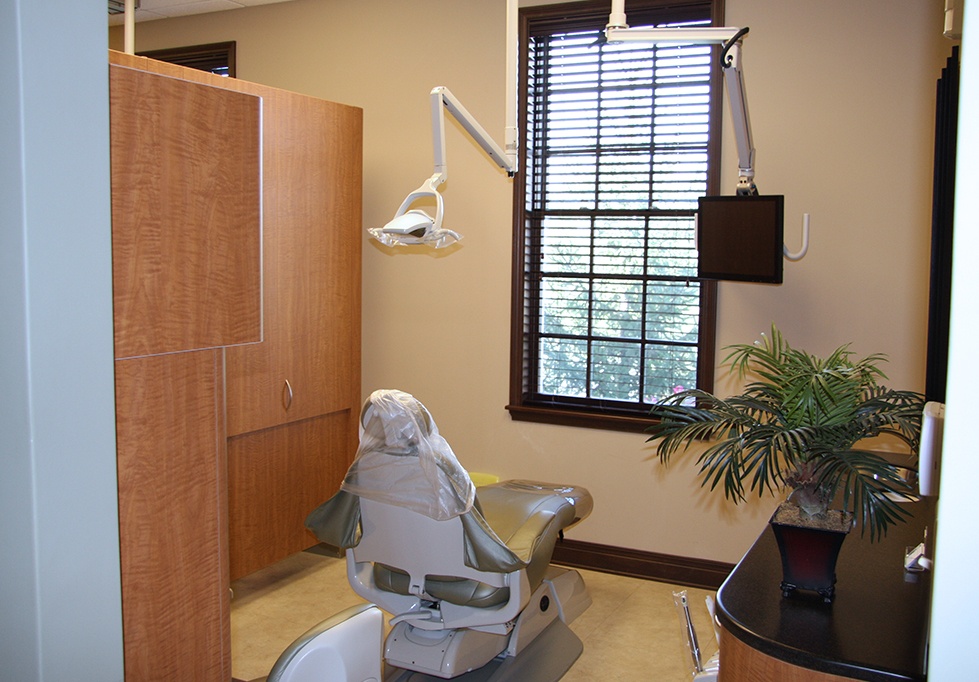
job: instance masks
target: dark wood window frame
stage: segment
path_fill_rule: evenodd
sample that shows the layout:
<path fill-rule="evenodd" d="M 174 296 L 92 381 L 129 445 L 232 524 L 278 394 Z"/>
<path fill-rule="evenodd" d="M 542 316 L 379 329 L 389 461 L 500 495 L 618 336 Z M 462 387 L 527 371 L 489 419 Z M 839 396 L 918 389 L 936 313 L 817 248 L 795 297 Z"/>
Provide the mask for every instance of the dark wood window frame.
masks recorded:
<path fill-rule="evenodd" d="M 528 186 L 527 161 L 535 152 L 527 138 L 531 131 L 522 130 L 522 166 L 514 184 L 514 226 L 510 398 L 507 407 L 512 419 L 575 426 L 640 432 L 652 423 L 641 400 L 633 406 L 621 401 L 546 395 L 537 390 L 535 325 L 539 325 L 539 290 L 533 283 L 540 280 L 540 230 L 529 226 L 532 221 L 527 208 Z M 520 10 L 520 36 L 519 119 L 521 127 L 527 124 L 529 49 L 532 33 L 553 26 L 558 32 L 594 29 L 606 23 L 610 6 L 606 0 L 524 8 Z M 668 21 L 686 21 L 707 15 L 713 25 L 723 25 L 723 0 L 632 0 L 627 7 L 631 25 L 649 25 L 643 19 L 653 16 L 662 18 L 669 11 Z M 700 281 L 699 332 L 697 343 L 697 386 L 712 391 L 715 354 L 716 304 L 716 282 Z M 710 74 L 710 101 L 707 184 L 706 194 L 720 194 L 720 128 L 723 87 L 719 68 L 712 66 Z M 711 64 L 716 64 L 719 48 L 714 48 Z M 531 178 L 530 182 L 540 184 L 542 178 Z"/>
<path fill-rule="evenodd" d="M 139 56 L 145 57 L 230 77 L 236 77 L 236 41 L 223 42 L 139 52 Z"/>

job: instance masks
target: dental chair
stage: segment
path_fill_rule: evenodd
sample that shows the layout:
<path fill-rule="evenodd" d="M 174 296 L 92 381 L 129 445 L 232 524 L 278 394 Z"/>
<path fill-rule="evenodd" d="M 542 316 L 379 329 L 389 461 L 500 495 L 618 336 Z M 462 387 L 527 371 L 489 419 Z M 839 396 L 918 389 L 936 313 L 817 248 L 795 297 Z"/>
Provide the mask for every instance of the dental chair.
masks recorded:
<path fill-rule="evenodd" d="M 387 678 L 401 681 L 458 678 L 462 680 L 540 682 L 560 679 L 581 653 L 582 644 L 567 625 L 590 605 L 590 597 L 578 572 L 548 565 L 556 542 L 565 529 L 585 518 L 592 509 L 592 497 L 583 488 L 526 481 L 509 481 L 476 488 L 439 431 L 427 409 L 408 393 L 387 390 L 373 392 L 362 410 L 360 447 L 339 492 L 311 513 L 305 523 L 323 543 L 346 557 L 348 580 L 356 593 L 392 615 L 383 655 L 390 671 Z"/>

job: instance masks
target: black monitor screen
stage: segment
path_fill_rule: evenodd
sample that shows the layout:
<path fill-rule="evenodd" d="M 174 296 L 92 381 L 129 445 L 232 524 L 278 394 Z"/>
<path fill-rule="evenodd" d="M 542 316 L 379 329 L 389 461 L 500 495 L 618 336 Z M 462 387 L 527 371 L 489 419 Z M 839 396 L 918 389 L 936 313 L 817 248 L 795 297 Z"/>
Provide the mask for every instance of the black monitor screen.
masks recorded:
<path fill-rule="evenodd" d="M 698 227 L 698 276 L 703 279 L 731 280 L 782 284 L 783 278 L 783 211 L 784 197 L 780 195 L 766 196 L 707 196 L 699 198 Z"/>

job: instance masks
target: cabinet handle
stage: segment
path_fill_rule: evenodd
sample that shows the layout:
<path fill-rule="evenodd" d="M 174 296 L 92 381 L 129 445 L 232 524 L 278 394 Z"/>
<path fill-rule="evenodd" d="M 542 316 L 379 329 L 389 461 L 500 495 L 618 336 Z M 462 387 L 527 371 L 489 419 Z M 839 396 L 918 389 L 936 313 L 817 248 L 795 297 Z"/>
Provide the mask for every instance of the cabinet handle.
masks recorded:
<path fill-rule="evenodd" d="M 293 397 L 293 390 L 291 385 L 289 381 L 285 379 L 282 395 L 282 402 L 285 410 L 289 409 L 292 403 Z"/>

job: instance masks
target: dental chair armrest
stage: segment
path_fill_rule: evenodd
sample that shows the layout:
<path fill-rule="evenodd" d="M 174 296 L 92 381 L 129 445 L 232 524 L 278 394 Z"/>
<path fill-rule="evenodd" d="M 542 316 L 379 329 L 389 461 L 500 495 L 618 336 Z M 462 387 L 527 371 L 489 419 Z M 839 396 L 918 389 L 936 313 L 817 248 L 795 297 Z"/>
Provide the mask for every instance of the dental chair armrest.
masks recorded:
<path fill-rule="evenodd" d="M 510 572 L 524 568 L 529 560 L 517 555 L 497 534 L 479 511 L 475 507 L 460 517 L 464 531 L 464 561 L 467 566 L 477 570 L 491 572 Z"/>

